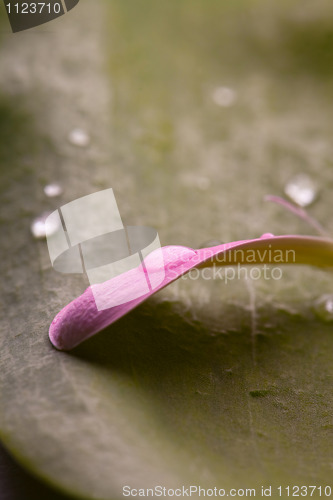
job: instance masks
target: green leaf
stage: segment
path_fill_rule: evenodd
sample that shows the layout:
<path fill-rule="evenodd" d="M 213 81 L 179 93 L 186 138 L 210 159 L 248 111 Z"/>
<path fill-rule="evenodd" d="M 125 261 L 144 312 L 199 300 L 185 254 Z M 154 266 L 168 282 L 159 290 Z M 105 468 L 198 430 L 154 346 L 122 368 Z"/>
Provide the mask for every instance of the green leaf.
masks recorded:
<path fill-rule="evenodd" d="M 318 298 L 333 291 L 331 272 L 301 265 L 284 269 L 281 280 L 241 279 L 181 279 L 69 354 L 55 350 L 48 340 L 48 328 L 56 313 L 88 286 L 81 278 L 58 275 L 50 266 L 45 242 L 33 240 L 28 228 L 34 216 L 103 187 L 114 187 L 123 219 L 133 225 L 149 225 L 157 228 L 163 245 L 176 244 L 197 248 L 210 238 L 228 241 L 256 238 L 268 230 L 276 234 L 307 234 L 307 225 L 262 199 L 267 192 L 282 196 L 285 183 L 296 174 L 303 171 L 317 182 L 320 193 L 310 212 L 333 235 L 331 210 L 332 168 L 332 72 L 314 55 L 330 49 L 330 36 L 324 45 L 320 28 L 324 22 L 326 34 L 333 31 L 329 23 L 330 2 L 279 2 L 268 8 L 265 2 L 186 0 L 165 2 L 116 0 L 105 5 L 81 2 L 59 33 L 2 40 L 2 94 L 0 98 L 1 152 L 1 231 L 0 430 L 3 443 L 25 467 L 55 486 L 83 498 L 122 499 L 122 487 L 198 485 L 203 487 L 240 488 L 302 484 L 332 484 L 333 341 L 332 326 L 316 308 Z M 107 108 L 98 41 L 100 19 L 106 19 L 107 9 L 111 12 L 102 34 L 109 37 L 112 126 L 104 123 Z M 68 128 L 79 125 L 92 132 L 92 148 L 81 152 L 63 141 Z M 210 95 L 219 85 L 234 88 L 238 99 L 230 108 L 217 107 Z M 59 180 L 65 189 L 64 197 L 51 202 L 42 196 L 44 183 Z M 22 87 L 15 71 L 22 64 Z"/>

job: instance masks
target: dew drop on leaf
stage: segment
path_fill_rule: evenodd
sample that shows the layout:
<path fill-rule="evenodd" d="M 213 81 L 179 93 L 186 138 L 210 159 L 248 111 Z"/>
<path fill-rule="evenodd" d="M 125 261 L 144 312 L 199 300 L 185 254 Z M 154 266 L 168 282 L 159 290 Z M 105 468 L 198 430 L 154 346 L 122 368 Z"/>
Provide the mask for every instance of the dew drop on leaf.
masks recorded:
<path fill-rule="evenodd" d="M 46 196 L 51 198 L 54 197 L 60 196 L 62 194 L 63 190 L 60 184 L 56 183 L 52 183 L 47 185 L 44 187 L 44 192 Z"/>
<path fill-rule="evenodd" d="M 82 129 L 78 128 L 75 128 L 69 133 L 68 138 L 69 142 L 74 145 L 80 147 L 87 147 L 90 142 L 90 137 L 86 131 Z"/>
<path fill-rule="evenodd" d="M 287 196 L 298 205 L 302 207 L 305 207 L 313 203 L 316 198 L 317 194 L 317 187 L 313 180 L 309 176 L 305 174 L 299 174 L 288 182 L 285 187 L 284 190 Z"/>
<path fill-rule="evenodd" d="M 32 235 L 37 239 L 41 239 L 46 238 L 46 229 L 45 224 L 46 220 L 50 214 L 52 212 L 45 212 L 42 214 L 34 219 L 30 227 Z M 59 228 L 59 224 L 55 221 L 52 225 L 48 224 L 48 234 L 51 235 L 55 233 L 58 229 Z"/>
<path fill-rule="evenodd" d="M 314 307 L 316 314 L 322 319 L 326 321 L 333 321 L 333 294 L 329 295 L 328 293 L 328 295 L 324 295 L 317 300 Z"/>

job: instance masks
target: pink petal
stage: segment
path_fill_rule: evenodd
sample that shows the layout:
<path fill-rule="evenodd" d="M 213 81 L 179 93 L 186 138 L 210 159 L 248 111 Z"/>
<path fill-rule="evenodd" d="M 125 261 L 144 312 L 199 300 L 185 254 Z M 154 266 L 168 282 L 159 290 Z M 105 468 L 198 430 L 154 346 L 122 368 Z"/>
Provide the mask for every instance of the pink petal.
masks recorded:
<path fill-rule="evenodd" d="M 60 311 L 54 319 L 50 326 L 49 335 L 51 342 L 59 350 L 70 350 L 125 315 L 155 293 L 194 268 L 210 267 L 214 265 L 227 266 L 240 264 L 245 265 L 242 253 L 235 250 L 256 250 L 258 257 L 257 263 L 252 261 L 250 265 L 271 263 L 269 251 L 281 250 L 285 252 L 293 249 L 295 253 L 295 261 L 284 263 L 307 264 L 322 267 L 333 266 L 333 240 L 304 236 L 274 236 L 268 233 L 257 239 L 238 241 L 213 247 L 196 250 L 180 246 L 169 246 L 161 248 L 164 262 L 164 280 L 154 289 L 136 299 L 102 310 L 97 309 L 91 287 Z M 93 285 L 99 293 L 112 300 L 116 303 L 122 302 L 124 292 L 128 287 L 135 288 L 142 279 L 142 268 L 135 268 L 99 285 Z M 156 259 L 156 255 L 153 251 L 144 261 L 149 267 L 150 272 L 161 273 L 160 258 Z"/>

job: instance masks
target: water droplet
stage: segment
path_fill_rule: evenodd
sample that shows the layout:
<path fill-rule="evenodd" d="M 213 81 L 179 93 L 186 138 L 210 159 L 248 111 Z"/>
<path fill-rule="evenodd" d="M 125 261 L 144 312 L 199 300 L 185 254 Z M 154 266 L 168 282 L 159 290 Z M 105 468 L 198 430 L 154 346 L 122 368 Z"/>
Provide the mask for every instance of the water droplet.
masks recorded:
<path fill-rule="evenodd" d="M 51 213 L 52 212 L 45 212 L 38 217 L 34 219 L 31 225 L 31 232 L 33 236 L 37 239 L 41 239 L 46 238 L 46 231 L 45 224 L 46 220 Z M 49 235 L 56 233 L 59 227 L 59 224 L 55 219 L 51 226 L 50 222 L 48 226 L 48 231 Z"/>
<path fill-rule="evenodd" d="M 333 294 L 331 295 L 328 294 L 321 297 L 315 302 L 314 309 L 317 315 L 322 319 L 326 321 L 333 321 Z"/>
<path fill-rule="evenodd" d="M 311 178 L 305 174 L 300 174 L 290 180 L 286 185 L 284 191 L 288 195 L 290 199 L 300 206 L 305 207 L 311 204 L 315 200 L 317 193 L 317 188 L 315 184 Z"/>
<path fill-rule="evenodd" d="M 74 145 L 80 147 L 87 147 L 90 142 L 90 137 L 86 131 L 82 129 L 78 128 L 74 128 L 69 134 L 68 137 L 69 142 Z"/>
<path fill-rule="evenodd" d="M 44 187 L 44 192 L 47 197 L 56 197 L 61 195 L 63 191 L 63 190 L 60 184 L 56 183 L 52 183 L 47 185 Z"/>
<path fill-rule="evenodd" d="M 219 240 L 215 240 L 213 239 L 203 242 L 199 247 L 200 249 L 205 248 L 209 248 L 221 245 L 224 243 Z"/>
<path fill-rule="evenodd" d="M 221 86 L 223 87 L 217 87 L 213 92 L 213 93 L 212 97 L 214 102 L 219 106 L 224 107 L 228 107 L 232 106 L 235 102 L 237 97 L 236 91 L 230 88 L 226 87 Z"/>

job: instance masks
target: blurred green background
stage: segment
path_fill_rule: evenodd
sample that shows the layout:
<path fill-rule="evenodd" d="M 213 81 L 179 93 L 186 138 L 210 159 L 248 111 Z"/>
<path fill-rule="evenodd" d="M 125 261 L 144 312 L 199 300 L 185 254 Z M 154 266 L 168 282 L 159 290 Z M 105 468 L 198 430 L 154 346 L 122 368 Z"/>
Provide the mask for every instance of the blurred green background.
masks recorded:
<path fill-rule="evenodd" d="M 29 230 L 34 217 L 81 196 L 112 186 L 125 225 L 150 225 L 158 229 L 162 245 L 177 244 L 197 248 L 211 240 L 228 241 L 257 237 L 266 232 L 277 234 L 314 234 L 306 224 L 281 209 L 262 200 L 266 194 L 283 195 L 286 184 L 298 174 L 307 174 L 313 183 L 316 198 L 309 210 L 332 235 L 332 174 L 333 18 L 331 1 L 203 0 L 130 0 L 82 1 L 70 14 L 34 31 L 12 35 L 1 7 L 0 56 L 0 201 L 2 297 L 0 346 L 1 366 L 0 416 L 2 441 L 23 467 L 53 486 L 82 498 L 121 498 L 121 484 L 137 485 L 194 483 L 232 488 L 303 484 L 332 485 L 333 399 L 333 345 L 331 316 L 318 314 L 315 300 L 332 292 L 331 273 L 305 268 L 285 269 L 281 282 L 236 280 L 227 285 L 217 280 L 182 281 L 175 283 L 110 328 L 69 354 L 55 351 L 47 340 L 48 327 L 56 313 L 89 285 L 82 277 L 58 275 L 50 266 L 45 241 L 34 240 Z M 91 142 L 84 148 L 75 147 L 67 137 L 76 126 L 88 132 Z M 8 498 L 29 498 L 11 489 L 8 470 L 15 470 L 15 483 L 27 481 L 10 461 L 2 477 L 7 478 Z M 42 187 L 57 180 L 64 190 L 60 198 L 46 199 Z M 39 497 L 47 494 L 42 484 Z M 36 482 L 32 496 L 38 498 Z"/>

